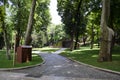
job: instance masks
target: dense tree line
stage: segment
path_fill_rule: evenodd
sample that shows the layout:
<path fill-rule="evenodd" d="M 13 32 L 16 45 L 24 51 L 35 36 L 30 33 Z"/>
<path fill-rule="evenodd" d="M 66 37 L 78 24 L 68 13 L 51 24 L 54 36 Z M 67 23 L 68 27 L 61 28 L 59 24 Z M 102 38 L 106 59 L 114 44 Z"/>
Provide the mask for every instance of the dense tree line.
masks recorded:
<path fill-rule="evenodd" d="M 4 45 L 5 42 L 7 54 L 8 55 L 8 59 L 10 59 L 10 48 L 15 48 L 15 52 L 17 48 L 17 47 L 24 44 L 27 45 L 31 45 L 29 44 L 33 45 L 32 44 L 30 40 L 31 34 L 32 34 L 34 30 L 38 32 L 43 31 L 42 29 L 47 27 L 49 25 L 50 21 L 51 17 L 50 19 L 49 6 L 48 8 L 50 1 L 48 0 L 28 0 L 30 1 L 24 0 L 1 0 L 0 3 L 0 34 L 1 34 L 0 36 L 2 40 L 4 40 L 4 43 L 1 43 L 0 44 L 1 44 L 1 48 L 5 47 L 4 46 Z M 47 29 L 43 30 L 46 32 Z M 26 35 L 28 37 L 25 37 L 25 33 Z M 27 27 L 28 24 L 29 30 Z M 29 17 L 29 21 L 28 19 Z M 4 39 L 2 38 L 4 37 Z M 3 35 L 4 33 L 4 36 Z M 30 43 L 27 43 L 28 42 Z"/>
<path fill-rule="evenodd" d="M 24 44 L 25 45 L 31 45 L 34 47 L 41 47 L 45 45 L 52 44 L 54 44 L 61 40 L 66 38 L 70 40 L 71 44 L 70 48 L 71 50 L 79 48 L 78 42 L 79 43 L 81 43 L 81 39 L 83 41 L 85 46 L 86 41 L 90 43 L 91 47 L 91 49 L 94 48 L 94 43 L 98 43 L 98 48 L 100 44 L 100 48 L 99 57 L 98 61 L 111 61 L 111 53 L 112 47 L 115 43 L 120 44 L 119 39 L 120 41 L 120 27 L 119 29 L 120 23 L 120 15 L 119 17 L 120 11 L 120 1 L 118 0 L 114 1 L 114 0 L 67 0 L 57 0 L 58 4 L 57 5 L 58 9 L 57 9 L 60 16 L 61 16 L 63 24 L 57 25 L 51 24 L 50 19 L 51 21 L 51 17 L 49 11 L 49 6 L 50 0 L 1 0 L 0 3 L 0 48 L 6 48 L 6 51 L 8 59 L 10 59 L 10 49 L 14 47 L 16 52 L 17 47 Z M 115 33 L 113 34 L 110 33 Z"/>
<path fill-rule="evenodd" d="M 119 41 L 119 31 L 120 31 L 118 27 L 120 22 L 119 19 L 120 16 L 118 15 L 120 12 L 118 9 L 120 9 L 120 6 L 118 5 L 120 2 L 119 0 L 116 1 L 112 0 L 77 0 L 57 0 L 58 4 L 58 10 L 59 14 L 62 18 L 62 22 L 66 25 L 64 27 L 66 34 L 68 34 L 69 35 L 72 41 L 71 46 L 71 50 L 76 49 L 76 44 L 80 36 L 78 35 L 83 35 L 84 40 L 84 44 L 86 39 L 85 36 L 90 38 L 91 42 L 91 50 L 93 47 L 93 45 L 95 41 L 95 38 L 98 43 L 99 46 L 99 42 L 101 42 L 100 46 L 99 60 L 97 61 L 111 61 L 111 52 L 113 45 L 114 47 L 114 42 L 118 43 Z M 75 40 L 75 44 L 74 46 L 74 42 L 73 40 Z M 115 31 L 115 36 L 114 34 Z"/>

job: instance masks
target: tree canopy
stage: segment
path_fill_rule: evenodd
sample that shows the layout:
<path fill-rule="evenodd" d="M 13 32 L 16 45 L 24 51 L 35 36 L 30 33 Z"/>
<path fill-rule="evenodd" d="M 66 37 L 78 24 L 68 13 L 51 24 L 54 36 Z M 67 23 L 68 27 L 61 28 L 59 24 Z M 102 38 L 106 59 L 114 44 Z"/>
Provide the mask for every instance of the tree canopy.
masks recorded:
<path fill-rule="evenodd" d="M 51 0 L 6 0 L 1 0 L 0 3 L 0 37 L 1 41 L 4 40 L 3 43 L 0 44 L 0 48 L 4 48 L 5 44 L 6 45 L 6 49 L 9 50 L 9 48 L 13 48 L 14 44 L 16 48 L 20 45 L 24 45 L 22 44 L 26 41 L 27 42 L 31 39 L 29 45 L 32 45 L 36 47 L 41 47 L 50 43 L 56 43 L 61 40 L 65 40 L 66 37 L 69 41 L 70 39 L 70 45 L 71 50 L 79 48 L 79 43 L 84 42 L 86 41 L 91 43 L 91 49 L 93 48 L 93 44 L 96 43 L 99 45 L 101 38 L 101 33 L 100 33 L 102 30 L 100 23 L 102 20 L 101 18 L 103 3 L 101 0 L 57 0 L 57 10 L 62 19 L 62 24 L 58 25 L 51 24 L 51 18 L 49 6 Z M 120 41 L 120 27 L 119 29 L 120 23 L 120 15 L 119 17 L 120 11 L 120 2 L 119 0 L 113 1 L 115 0 L 110 0 L 110 16 L 106 15 L 106 16 L 108 19 L 107 24 L 105 25 L 110 26 L 107 28 L 110 28 L 114 30 L 115 34 L 114 42 L 117 42 L 115 43 L 120 44 L 119 39 Z M 25 34 L 28 29 L 27 28 L 31 23 L 31 27 L 30 32 L 28 31 L 30 37 L 32 33 L 32 38 L 27 39 L 26 40 Z M 32 5 L 32 1 L 35 1 L 36 4 L 32 13 L 31 10 Z M 30 11 L 32 14 L 32 16 L 30 19 Z M 29 25 L 28 26 L 28 21 L 29 23 Z M 31 22 L 29 22 L 30 21 L 31 19 Z"/>

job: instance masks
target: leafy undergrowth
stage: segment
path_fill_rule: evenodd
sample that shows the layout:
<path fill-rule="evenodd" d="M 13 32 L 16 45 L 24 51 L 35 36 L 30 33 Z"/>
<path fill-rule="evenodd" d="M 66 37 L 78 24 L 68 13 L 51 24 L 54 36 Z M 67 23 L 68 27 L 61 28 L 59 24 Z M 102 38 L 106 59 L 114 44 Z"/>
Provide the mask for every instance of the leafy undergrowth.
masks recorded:
<path fill-rule="evenodd" d="M 33 50 L 38 50 L 42 52 L 46 52 L 51 53 L 56 51 L 60 49 L 58 48 L 54 48 L 48 47 L 45 47 L 41 48 L 33 48 Z"/>
<path fill-rule="evenodd" d="M 42 58 L 38 55 L 33 53 L 32 56 L 32 61 L 27 62 L 23 63 L 18 63 L 16 62 L 14 67 L 13 65 L 13 58 L 12 60 L 8 60 L 6 57 L 5 51 L 4 50 L 0 50 L 0 68 L 13 68 L 22 67 L 34 65 L 39 64 L 43 62 Z"/>
<path fill-rule="evenodd" d="M 87 46 L 83 46 L 85 47 L 81 47 L 80 49 L 71 51 L 69 49 L 61 53 L 61 55 L 63 55 L 64 56 L 78 61 L 81 62 L 95 66 L 102 68 L 108 69 L 116 71 L 119 71 L 120 73 L 120 46 L 115 46 L 115 47 L 112 53 L 113 55 L 112 54 L 113 61 L 111 62 L 99 62 L 97 61 L 99 52 L 99 49 L 97 48 L 91 49 Z"/>

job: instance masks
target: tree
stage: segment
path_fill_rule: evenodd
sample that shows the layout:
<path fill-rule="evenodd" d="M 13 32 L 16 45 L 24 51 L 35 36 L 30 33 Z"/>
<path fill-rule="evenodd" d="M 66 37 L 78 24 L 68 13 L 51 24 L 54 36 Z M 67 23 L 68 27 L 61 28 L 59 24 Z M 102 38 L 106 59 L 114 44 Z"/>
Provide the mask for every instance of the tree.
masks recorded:
<path fill-rule="evenodd" d="M 1 50 L 4 46 L 4 39 L 2 27 L 2 22 L 3 20 L 2 19 L 4 15 L 3 12 L 3 6 L 0 6 L 0 48 Z"/>
<path fill-rule="evenodd" d="M 58 41 L 63 39 L 66 37 L 67 37 L 63 29 L 64 24 L 63 26 L 63 24 L 58 24 L 60 25 L 56 25 L 55 29 L 55 33 L 54 38 L 55 38 L 55 42 L 59 42 Z"/>
<path fill-rule="evenodd" d="M 114 35 L 114 31 L 110 28 L 108 27 L 108 23 L 110 12 L 110 0 L 102 0 L 103 4 L 102 9 L 101 24 L 101 44 L 100 48 L 99 57 L 98 61 L 111 61 L 112 59 L 111 49 L 111 45 L 112 39 Z"/>
<path fill-rule="evenodd" d="M 29 17 L 28 22 L 27 28 L 25 36 L 25 43 L 23 44 L 27 45 L 31 45 L 30 44 L 32 40 L 31 33 L 32 35 L 33 22 L 34 18 L 33 20 L 34 16 L 34 13 L 36 4 L 36 0 L 33 0 L 32 3 L 32 5 Z"/>
<path fill-rule="evenodd" d="M 71 40 L 71 50 L 76 49 L 76 47 L 78 40 L 79 35 L 83 33 L 85 29 L 84 20 L 84 15 L 83 17 L 84 11 L 82 8 L 84 7 L 81 7 L 83 2 L 83 0 L 74 0 L 76 1 L 72 0 L 58 0 L 58 8 L 59 14 L 62 18 L 62 22 L 65 24 L 64 28 L 67 35 L 68 34 L 70 36 Z M 76 42 L 75 43 L 75 47 L 74 44 L 74 38 Z"/>
<path fill-rule="evenodd" d="M 1 50 L 4 46 L 4 41 L 3 32 L 0 32 L 0 48 Z"/>
<path fill-rule="evenodd" d="M 38 33 L 41 37 L 41 40 L 39 39 L 37 40 L 43 41 L 41 43 L 42 46 L 48 44 L 48 40 L 47 29 L 48 25 L 49 26 L 51 18 L 49 10 L 49 6 L 50 0 L 41 0 L 43 1 L 40 0 L 38 1 L 37 2 L 35 13 L 35 18 L 34 31 Z M 45 37 L 42 37 L 43 36 Z"/>
<path fill-rule="evenodd" d="M 58 42 L 66 37 L 67 37 L 63 29 L 63 26 L 65 25 L 61 24 L 57 25 L 51 24 L 49 27 L 48 25 L 47 32 L 48 37 L 49 41 L 49 45 L 50 43 L 53 44 L 51 43 L 57 44 Z"/>
<path fill-rule="evenodd" d="M 82 11 L 81 7 L 83 0 L 80 0 L 77 7 L 75 15 L 75 22 L 76 20 L 75 25 L 75 44 L 74 49 L 78 48 L 77 47 L 77 46 L 79 35 L 83 33 L 84 29 L 84 26 L 82 24 L 83 18 L 82 20 L 83 16 L 82 13 L 81 9 Z M 79 31 L 82 30 L 83 30 L 83 31 Z"/>
<path fill-rule="evenodd" d="M 119 17 L 120 11 L 119 12 L 120 8 L 120 4 L 119 6 L 120 2 L 119 0 L 113 1 L 115 0 L 111 0 L 110 9 L 111 9 L 110 12 L 109 27 L 113 29 L 115 33 L 116 34 L 114 39 L 113 40 L 113 45 L 112 45 L 113 47 L 115 42 L 118 44 L 120 44 L 120 26 L 119 28 L 120 24 L 120 15 Z"/>
<path fill-rule="evenodd" d="M 100 16 L 100 10 L 99 10 L 95 12 L 91 11 L 87 17 L 88 21 L 87 24 L 87 32 L 89 37 L 90 35 L 91 45 L 91 50 L 93 48 L 93 44 L 96 42 L 97 42 L 99 46 L 99 38 L 100 34 L 99 36 L 100 32 L 100 18 L 101 14 Z"/>
<path fill-rule="evenodd" d="M 70 36 L 71 40 L 71 49 L 72 51 L 74 47 L 73 43 L 74 43 L 75 32 L 74 25 L 73 21 L 74 23 L 74 17 L 73 19 L 74 13 L 73 9 L 74 11 L 74 9 L 72 1 L 68 0 L 57 0 L 58 4 L 57 7 L 58 5 L 58 10 L 60 17 L 61 15 L 62 21 L 65 25 L 64 26 L 65 33 Z"/>
<path fill-rule="evenodd" d="M 17 47 L 20 45 L 21 38 L 22 40 L 22 36 L 24 33 L 26 25 L 27 26 L 28 12 L 29 5 L 27 4 L 30 4 L 31 1 L 19 0 L 11 0 L 9 1 L 13 4 L 9 4 L 10 8 L 9 11 L 12 23 L 14 27 L 13 28 L 14 32 L 15 30 L 15 39 L 13 40 L 15 40 L 14 44 L 15 48 L 15 53 L 17 51 Z"/>
<path fill-rule="evenodd" d="M 11 60 L 10 51 L 10 47 L 9 43 L 8 34 L 5 21 L 6 11 L 6 6 L 7 0 L 2 0 L 1 4 L 2 3 L 4 4 L 1 6 L 0 7 L 2 7 L 0 13 L 1 11 L 1 19 L 0 17 L 1 21 L 2 25 L 1 24 L 2 28 L 4 35 L 4 40 L 6 48 L 6 53 L 8 60 Z"/>
<path fill-rule="evenodd" d="M 25 29 L 27 25 L 30 9 L 32 0 L 27 1 L 25 0 L 9 0 L 10 2 L 10 8 L 9 13 L 11 13 L 10 16 L 11 16 L 11 20 L 13 23 L 14 28 L 12 29 L 15 31 L 16 41 L 15 39 L 16 50 L 17 48 L 19 45 L 20 44 L 22 44 L 23 40 L 22 40 L 24 37 Z M 47 26 L 49 25 L 50 21 L 49 6 L 48 8 L 49 2 L 49 0 L 38 0 L 40 1 L 36 1 L 36 5 L 35 9 L 36 7 L 34 14 L 35 15 L 34 18 L 33 25 L 34 23 L 33 27 L 34 26 L 32 30 L 38 33 L 40 33 L 42 31 L 45 33 L 43 34 L 47 34 L 46 29 L 47 31 Z M 44 7 L 44 11 L 43 9 Z M 47 37 L 46 35 L 45 37 Z"/>

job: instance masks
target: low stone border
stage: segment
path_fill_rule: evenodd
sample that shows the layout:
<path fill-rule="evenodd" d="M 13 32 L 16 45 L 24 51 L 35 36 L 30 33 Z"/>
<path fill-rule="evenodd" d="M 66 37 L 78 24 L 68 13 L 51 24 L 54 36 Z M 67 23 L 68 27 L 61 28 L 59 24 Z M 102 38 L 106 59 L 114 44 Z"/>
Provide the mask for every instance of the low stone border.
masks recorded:
<path fill-rule="evenodd" d="M 28 66 L 15 68 L 1 68 L 0 71 L 5 71 L 16 70 L 25 69 L 34 67 L 39 66 L 40 66 L 45 63 L 45 60 L 41 57 L 43 61 L 43 62 L 39 64 L 39 63 L 35 65 Z"/>
<path fill-rule="evenodd" d="M 81 64 L 98 70 L 105 71 L 105 72 L 113 73 L 114 74 L 120 75 L 120 72 L 117 71 L 113 71 L 108 69 L 101 68 L 93 66 L 92 65 L 86 64 L 82 62 L 80 62 L 76 60 L 73 60 L 72 58 L 68 58 L 67 56 L 66 58 L 68 58 L 70 60 L 78 63 L 78 64 Z M 65 56 L 64 56 L 65 57 Z"/>

